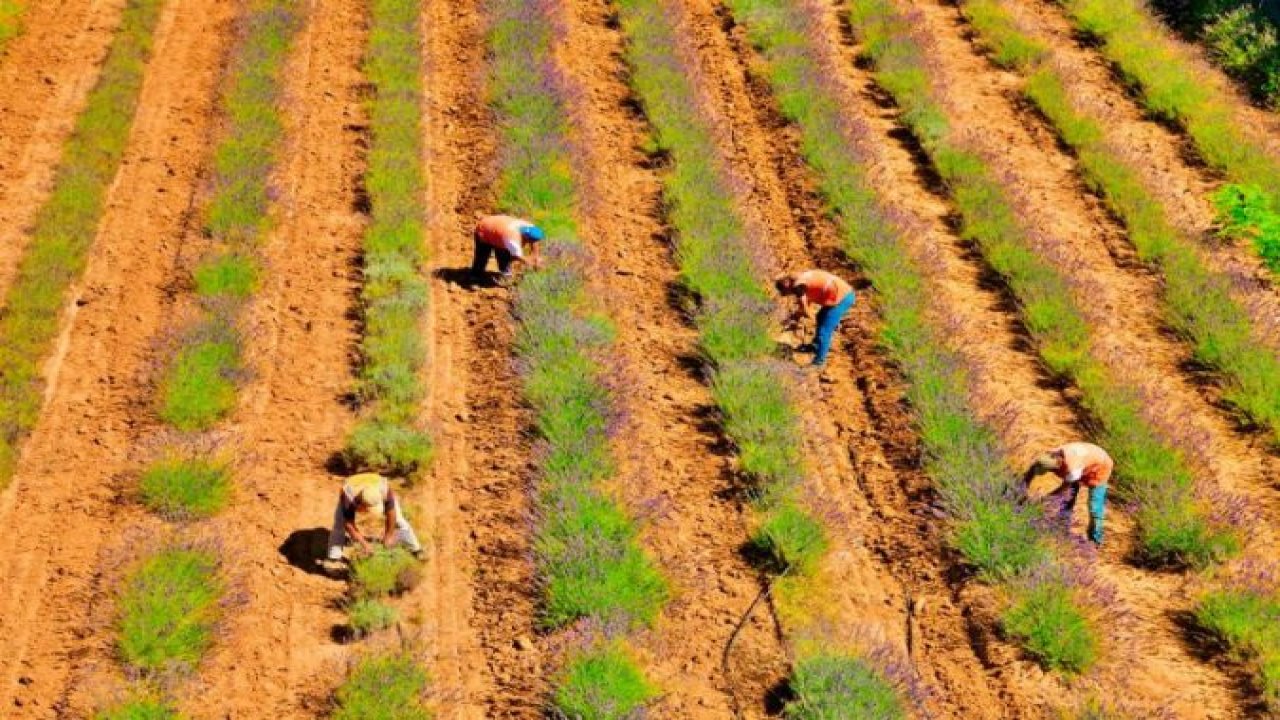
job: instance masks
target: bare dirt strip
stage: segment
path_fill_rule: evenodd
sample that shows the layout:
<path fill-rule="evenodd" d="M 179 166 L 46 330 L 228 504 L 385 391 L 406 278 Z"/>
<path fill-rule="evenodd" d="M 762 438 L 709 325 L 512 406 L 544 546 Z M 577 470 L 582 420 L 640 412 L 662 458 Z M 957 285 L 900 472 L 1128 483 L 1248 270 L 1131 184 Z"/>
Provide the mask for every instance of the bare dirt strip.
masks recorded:
<path fill-rule="evenodd" d="M 8 44 L 0 60 L 0 295 L 8 289 L 28 242 L 30 224 L 49 193 L 63 147 L 96 79 L 121 15 L 124 0 L 70 0 L 66 2 L 29 2 L 23 16 L 24 32 Z"/>
<path fill-rule="evenodd" d="M 191 719 L 310 718 L 322 715 L 330 694 L 344 676 L 345 649 L 334 640 L 335 630 L 346 621 L 339 604 L 346 584 L 315 565 L 324 552 L 341 478 L 326 469 L 330 458 L 341 448 L 354 417 L 346 397 L 352 386 L 353 352 L 358 330 L 353 313 L 359 278 L 358 263 L 365 220 L 361 208 L 366 125 L 363 76 L 360 67 L 368 35 L 366 2 L 311 0 L 302 11 L 305 24 L 296 38 L 285 74 L 284 99 L 287 144 L 275 172 L 276 201 L 273 211 L 276 226 L 264 246 L 264 280 L 247 315 L 247 359 L 253 374 L 227 433 L 240 458 L 234 503 L 211 523 L 234 562 L 231 573 L 242 599 L 199 677 L 199 687 L 182 709 Z"/>
<path fill-rule="evenodd" d="M 591 282 L 617 326 L 618 375 L 613 381 L 624 406 L 625 421 L 614 450 L 622 463 L 615 490 L 645 516 L 644 540 L 675 587 L 675 595 L 651 636 L 642 642 L 644 668 L 665 692 L 654 712 L 661 718 L 732 718 L 736 697 L 751 718 L 762 715 L 765 695 L 786 676 L 788 663 L 766 604 L 759 605 L 735 639 L 727 668 L 721 660 L 738 623 L 762 589 L 761 579 L 740 552 L 747 536 L 741 481 L 735 477 L 730 451 L 715 421 L 716 412 L 697 353 L 698 334 L 675 304 L 680 291 L 668 227 L 664 226 L 659 169 L 640 152 L 648 133 L 627 83 L 621 33 L 611 24 L 612 10 L 604 0 L 582 0 L 566 4 L 564 42 L 556 49 L 572 83 L 583 90 L 573 111 L 587 206 L 582 209 L 584 241 L 592 248 L 598 270 Z"/>
<path fill-rule="evenodd" d="M 121 170 L 109 195 L 96 247 L 82 283 L 75 287 L 58 353 L 49 364 L 50 396 L 44 415 L 28 443 L 13 484 L 0 501 L 0 517 L 7 526 L 21 530 L 0 536 L 0 669 L 0 706 L 13 718 L 88 717 L 88 698 L 74 690 L 95 685 L 97 676 L 114 674 L 110 628 L 100 609 L 110 604 L 113 590 L 98 581 L 126 551 L 123 530 L 146 523 L 142 510 L 131 502 L 129 473 L 136 467 L 135 449 L 141 419 L 151 416 L 149 382 L 155 335 L 161 330 L 181 243 L 207 147 L 216 85 L 230 37 L 232 8 L 210 0 L 173 0 L 166 7 L 157 30 L 154 55 L 141 94 L 138 113 Z"/>
<path fill-rule="evenodd" d="M 412 601 L 423 619 L 422 646 L 433 658 L 433 686 L 443 718 L 539 718 L 548 690 L 542 643 L 534 628 L 537 597 L 532 564 L 530 502 L 532 438 L 513 361 L 511 295 L 507 289 L 471 286 L 464 280 L 472 252 L 471 232 L 478 218 L 494 211 L 492 185 L 496 176 L 497 128 L 486 104 L 486 19 L 475 7 L 434 0 L 424 6 L 425 59 L 428 105 L 426 135 L 428 237 L 433 271 L 429 314 L 424 331 L 429 343 L 428 411 L 438 452 L 432 469 L 412 496 L 422 509 L 420 531 L 429 553 L 424 582 Z"/>

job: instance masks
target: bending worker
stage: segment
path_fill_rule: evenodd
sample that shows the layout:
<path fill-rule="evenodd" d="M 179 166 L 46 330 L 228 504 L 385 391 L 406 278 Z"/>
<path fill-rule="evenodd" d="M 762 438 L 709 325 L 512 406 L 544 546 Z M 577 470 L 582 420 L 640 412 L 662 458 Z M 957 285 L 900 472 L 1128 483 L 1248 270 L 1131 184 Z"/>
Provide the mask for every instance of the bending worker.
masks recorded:
<path fill-rule="evenodd" d="M 1105 503 L 1108 485 L 1114 466 L 1114 461 L 1102 447 L 1084 442 L 1071 442 L 1037 457 L 1024 476 L 1024 487 L 1028 487 L 1034 478 L 1043 473 L 1053 473 L 1062 481 L 1058 487 L 1050 492 L 1048 496 L 1055 496 L 1070 491 L 1061 513 L 1064 519 L 1069 523 L 1074 505 L 1082 486 L 1088 488 L 1088 502 L 1090 519 L 1088 530 L 1088 539 L 1098 545 L 1102 544 Z"/>
<path fill-rule="evenodd" d="M 377 538 L 379 532 L 383 543 L 388 548 L 402 542 L 414 555 L 421 555 L 422 549 L 412 527 L 404 517 L 397 498 L 386 477 L 373 473 L 362 473 L 349 477 L 340 491 L 329 542 L 328 555 L 329 560 L 342 560 L 344 547 L 351 538 L 367 552 L 371 551 L 370 540 L 362 529 L 359 520 L 362 514 L 371 520 L 365 529 L 376 528 L 370 534 Z"/>
<path fill-rule="evenodd" d="M 510 279 L 513 262 L 529 263 L 535 268 L 541 267 L 540 244 L 545 237 L 543 230 L 526 220 L 506 215 L 491 215 L 480 220 L 473 233 L 474 253 L 471 271 L 477 277 L 484 274 L 491 255 L 496 255 L 499 271 L 503 279 Z"/>
<path fill-rule="evenodd" d="M 790 318 L 794 321 L 810 316 L 817 306 L 815 333 L 812 345 L 815 353 L 812 366 L 820 368 L 825 364 L 835 331 L 843 318 L 853 306 L 857 297 L 850 284 L 836 275 L 820 270 L 809 270 L 794 274 L 781 276 L 775 282 L 776 289 L 783 296 L 792 296 L 796 298 L 797 308 Z"/>

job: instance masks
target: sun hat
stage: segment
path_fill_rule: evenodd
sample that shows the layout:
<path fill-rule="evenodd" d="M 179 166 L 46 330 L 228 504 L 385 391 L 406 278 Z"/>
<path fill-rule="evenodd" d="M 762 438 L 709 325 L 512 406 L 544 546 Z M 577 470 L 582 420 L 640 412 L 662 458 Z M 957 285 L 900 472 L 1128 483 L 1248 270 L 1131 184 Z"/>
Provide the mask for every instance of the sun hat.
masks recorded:
<path fill-rule="evenodd" d="M 542 229 L 534 225 L 526 225 L 521 228 L 521 235 L 524 240 L 531 242 L 542 242 L 545 238 L 545 234 Z"/>

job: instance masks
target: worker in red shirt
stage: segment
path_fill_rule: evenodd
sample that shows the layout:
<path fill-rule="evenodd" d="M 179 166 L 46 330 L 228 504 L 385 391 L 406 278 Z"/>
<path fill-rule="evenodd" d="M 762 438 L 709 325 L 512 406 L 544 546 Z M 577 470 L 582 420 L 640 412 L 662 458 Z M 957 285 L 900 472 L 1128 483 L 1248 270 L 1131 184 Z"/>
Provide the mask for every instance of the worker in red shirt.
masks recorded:
<path fill-rule="evenodd" d="M 491 255 L 496 255 L 501 278 L 505 280 L 512 276 L 511 270 L 513 262 L 527 263 L 536 268 L 541 267 L 540 244 L 545 238 L 544 231 L 529 221 L 506 215 L 491 215 L 480 220 L 474 231 L 474 253 L 471 272 L 478 277 L 484 274 Z"/>
<path fill-rule="evenodd" d="M 782 276 L 775 281 L 776 290 L 783 296 L 794 296 L 798 305 L 792 316 L 793 321 L 810 316 L 817 307 L 815 333 L 812 345 L 815 353 L 812 366 L 820 369 L 825 365 L 835 331 L 843 318 L 853 306 L 857 297 L 850 284 L 837 276 L 821 270 L 810 270 Z"/>
<path fill-rule="evenodd" d="M 1088 530 L 1088 539 L 1099 546 L 1103 539 L 1103 524 L 1108 483 L 1114 468 L 1114 462 L 1107 452 L 1097 445 L 1083 442 L 1072 442 L 1063 445 L 1036 458 L 1024 476 L 1024 487 L 1028 487 L 1033 479 L 1042 473 L 1054 473 L 1061 481 L 1060 485 L 1048 493 L 1049 497 L 1070 491 L 1062 512 L 1065 521 L 1069 522 L 1073 507 L 1082 487 L 1088 488 L 1088 500 L 1090 519 Z"/>

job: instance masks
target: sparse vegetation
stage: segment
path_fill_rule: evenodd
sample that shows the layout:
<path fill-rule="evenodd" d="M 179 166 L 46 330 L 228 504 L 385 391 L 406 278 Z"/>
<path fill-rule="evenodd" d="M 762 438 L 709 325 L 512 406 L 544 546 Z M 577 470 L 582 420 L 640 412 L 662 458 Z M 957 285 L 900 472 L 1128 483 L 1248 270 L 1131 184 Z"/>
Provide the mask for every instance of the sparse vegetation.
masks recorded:
<path fill-rule="evenodd" d="M 619 644 L 607 644 L 578 653 L 568 661 L 557 684 L 553 703 L 559 717 L 575 720 L 633 720 L 640 717 L 644 707 L 658 696 L 658 692 L 637 669 L 636 663 Z"/>
<path fill-rule="evenodd" d="M 174 452 L 152 464 L 140 477 L 140 490 L 143 503 L 151 510 L 164 517 L 175 519 L 201 518 L 212 516 L 225 506 L 231 492 L 231 466 L 225 458 L 213 456 L 187 455 Z"/>
<path fill-rule="evenodd" d="M 1257 342 L 1253 324 L 1245 309 L 1231 295 L 1231 279 L 1207 269 L 1197 252 L 1194 240 L 1171 226 L 1164 207 L 1141 179 L 1138 168 L 1107 138 L 1102 120 L 1093 116 L 1072 97 L 1059 70 L 1051 63 L 1041 63 L 1047 56 L 1043 47 L 1015 26 L 1006 9 L 996 0 L 969 0 L 961 6 L 993 50 L 993 59 L 1030 74 L 1023 91 L 1076 154 L 1083 174 L 1127 227 L 1129 238 L 1141 257 L 1164 277 L 1164 297 L 1170 323 L 1191 342 L 1196 359 L 1221 372 L 1225 399 L 1253 422 L 1269 431 L 1274 441 L 1280 443 L 1280 364 L 1273 353 Z M 1253 226 L 1264 224 L 1269 212 L 1260 194 L 1232 193 L 1232 186 L 1216 196 L 1230 220 L 1223 229 L 1230 234 L 1251 235 Z M 1270 251 L 1280 259 L 1280 222 L 1276 222 L 1272 250 L 1267 250 L 1265 232 L 1253 238 L 1264 260 Z M 1039 48 L 1039 53 L 1010 62 L 1005 59 L 1027 48 Z"/>
<path fill-rule="evenodd" d="M 93 715 L 93 720 L 180 720 L 181 716 L 168 702 L 161 699 L 153 693 L 148 691 L 143 691 L 119 703 L 97 712 Z"/>
<path fill-rule="evenodd" d="M 348 623 L 357 637 L 365 637 L 375 632 L 389 628 L 395 624 L 399 616 L 395 608 L 378 600 L 370 598 L 360 598 L 351 602 L 347 609 L 348 615 Z"/>
<path fill-rule="evenodd" d="M 213 640 L 215 627 L 221 615 L 220 601 L 225 590 L 218 559 L 210 550 L 191 547 L 173 546 L 162 550 L 142 561 L 125 579 L 118 598 L 119 652 L 125 663 L 143 674 L 192 670 Z"/>
<path fill-rule="evenodd" d="M 0 485 L 4 485 L 12 475 L 21 441 L 36 423 L 44 400 L 41 366 L 55 339 L 66 292 L 86 265 L 108 189 L 123 157 L 163 0 L 129 0 L 99 78 L 65 148 L 50 195 L 36 216 L 28 249 L 22 259 L 13 282 L 0 305 L 0 419 Z M 19 4 L 0 1 L 0 36 L 7 20 L 13 23 Z"/>
<path fill-rule="evenodd" d="M 386 548 L 377 545 L 372 552 L 367 554 L 358 554 L 351 560 L 351 579 L 355 598 L 375 598 L 404 592 L 412 588 L 419 580 L 418 562 L 410 552 L 400 547 Z"/>
<path fill-rule="evenodd" d="M 428 686 L 428 676 L 414 657 L 406 651 L 371 655 L 357 661 L 342 685 L 336 692 L 336 707 L 331 720 L 429 720 L 432 716 L 422 700 Z"/>
<path fill-rule="evenodd" d="M 1250 664 L 1265 701 L 1272 710 L 1280 710 L 1280 579 L 1274 566 L 1248 561 L 1241 563 L 1227 582 L 1204 592 L 1192 612 L 1196 623 L 1215 638 L 1240 659 Z"/>
<path fill-rule="evenodd" d="M 1027 227 L 1025 212 L 988 166 L 985 158 L 956 139 L 937 93 L 925 54 L 925 41 L 916 37 L 910 22 L 888 0 L 854 0 L 848 4 L 852 25 L 865 42 L 867 54 L 876 65 L 876 79 L 902 107 L 901 120 L 917 139 L 942 178 L 962 218 L 961 236 L 974 242 L 1018 302 L 1021 320 L 1035 341 L 1044 366 L 1056 376 L 1073 382 L 1081 392 L 1080 405 L 1090 415 L 1098 442 L 1107 447 L 1119 468 L 1113 484 L 1118 494 L 1135 503 L 1142 554 L 1152 563 L 1203 566 L 1239 550 L 1239 538 L 1234 528 L 1213 519 L 1195 494 L 1195 478 L 1176 448 L 1164 440 L 1143 415 L 1143 404 L 1134 389 L 1117 378 L 1091 353 L 1091 329 L 1064 276 L 1040 256 Z"/>
<path fill-rule="evenodd" d="M 366 411 L 348 439 L 344 454 L 351 467 L 410 477 L 430 464 L 434 446 L 418 418 L 424 391 L 421 369 L 427 358 L 419 326 L 427 304 L 427 285 L 421 273 L 426 257 L 421 199 L 425 182 L 422 160 L 422 69 L 418 3 L 405 0 L 373 0 L 369 49 L 363 67 L 376 92 L 369 106 L 371 139 L 365 182 L 372 215 L 364 240 L 364 285 L 360 297 L 364 323 L 357 393 Z"/>

